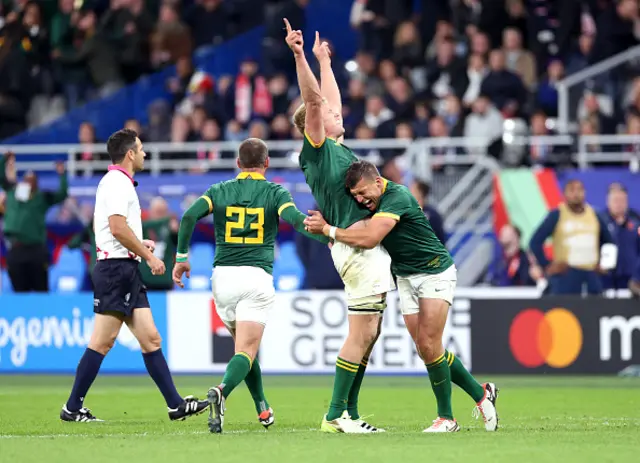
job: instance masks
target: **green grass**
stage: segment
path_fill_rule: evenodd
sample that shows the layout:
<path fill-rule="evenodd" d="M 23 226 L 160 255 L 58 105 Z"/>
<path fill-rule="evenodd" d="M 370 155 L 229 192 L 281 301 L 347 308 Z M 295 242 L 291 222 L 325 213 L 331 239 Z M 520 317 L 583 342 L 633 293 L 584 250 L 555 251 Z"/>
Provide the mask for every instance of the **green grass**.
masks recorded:
<path fill-rule="evenodd" d="M 367 377 L 361 395 L 362 412 L 373 415 L 370 423 L 387 429 L 388 433 L 375 435 L 326 435 L 317 431 L 330 396 L 332 377 L 265 377 L 266 393 L 276 413 L 276 424 L 267 432 L 257 423 L 252 401 L 243 385 L 227 401 L 227 424 L 223 435 L 213 435 L 208 432 L 205 415 L 177 423 L 169 422 L 161 396 L 148 377 L 99 377 L 85 402 L 105 423 L 63 423 L 58 420 L 58 413 L 70 389 L 72 378 L 51 376 L 0 376 L 0 462 L 22 463 L 37 462 L 144 463 L 151 462 L 244 462 L 259 459 L 268 462 L 296 463 L 327 462 L 469 462 L 637 462 L 640 449 L 640 380 L 628 378 L 540 377 L 511 377 L 493 378 L 501 389 L 498 405 L 502 425 L 497 433 L 485 433 L 482 422 L 470 418 L 474 403 L 459 390 L 454 393 L 454 411 L 463 431 L 457 434 L 427 435 L 420 433 L 435 416 L 435 401 L 425 378 Z M 182 393 L 204 396 L 207 388 L 220 378 L 178 377 L 176 381 Z"/>

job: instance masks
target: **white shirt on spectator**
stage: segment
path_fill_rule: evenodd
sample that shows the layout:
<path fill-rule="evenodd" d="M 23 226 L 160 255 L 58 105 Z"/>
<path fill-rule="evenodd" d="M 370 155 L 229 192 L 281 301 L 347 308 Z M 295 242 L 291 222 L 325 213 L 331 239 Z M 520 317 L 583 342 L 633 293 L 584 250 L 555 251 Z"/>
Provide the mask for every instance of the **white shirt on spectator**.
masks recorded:
<path fill-rule="evenodd" d="M 141 213 L 140 205 L 133 178 L 123 169 L 117 166 L 110 166 L 108 173 L 103 176 L 97 188 L 94 215 L 94 228 L 97 251 L 97 260 L 130 258 L 140 261 L 140 257 L 132 253 L 117 240 L 111 232 L 109 224 L 109 216 L 118 215 L 125 217 L 126 222 L 140 241 L 143 239 Z"/>

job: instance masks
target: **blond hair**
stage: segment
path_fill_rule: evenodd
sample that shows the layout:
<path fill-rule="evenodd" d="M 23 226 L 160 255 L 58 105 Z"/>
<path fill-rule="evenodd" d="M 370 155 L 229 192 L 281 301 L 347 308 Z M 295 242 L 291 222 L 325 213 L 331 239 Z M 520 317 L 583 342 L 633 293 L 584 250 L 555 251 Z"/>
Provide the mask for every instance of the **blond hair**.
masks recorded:
<path fill-rule="evenodd" d="M 305 127 L 306 112 L 306 108 L 303 102 L 296 110 L 293 115 L 293 123 L 300 133 L 304 135 Z"/>

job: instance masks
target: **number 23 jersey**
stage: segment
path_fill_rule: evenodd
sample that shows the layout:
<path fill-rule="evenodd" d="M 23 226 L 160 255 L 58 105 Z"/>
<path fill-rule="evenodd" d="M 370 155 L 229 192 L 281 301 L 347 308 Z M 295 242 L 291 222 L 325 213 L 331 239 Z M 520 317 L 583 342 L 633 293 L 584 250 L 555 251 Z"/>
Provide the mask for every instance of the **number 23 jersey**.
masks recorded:
<path fill-rule="evenodd" d="M 243 172 L 234 179 L 211 186 L 202 197 L 206 200 L 211 201 L 210 205 L 213 209 L 216 247 L 214 266 L 247 266 L 260 267 L 271 275 L 273 270 L 275 240 L 279 225 L 279 215 L 287 208 L 294 205 L 291 195 L 285 188 L 277 184 L 266 181 L 262 175 L 250 172 Z"/>

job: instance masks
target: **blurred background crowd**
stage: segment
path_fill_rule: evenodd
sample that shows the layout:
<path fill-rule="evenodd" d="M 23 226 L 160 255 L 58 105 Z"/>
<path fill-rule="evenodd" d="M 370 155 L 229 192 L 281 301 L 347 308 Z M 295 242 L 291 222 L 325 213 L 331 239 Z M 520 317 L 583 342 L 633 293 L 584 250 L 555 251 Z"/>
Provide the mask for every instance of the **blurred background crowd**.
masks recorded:
<path fill-rule="evenodd" d="M 354 43 L 341 43 L 334 31 L 331 42 L 333 68 L 342 91 L 344 122 L 347 140 L 401 139 L 443 140 L 453 136 L 476 140 L 473 145 L 429 145 L 432 171 L 451 171 L 450 160 L 461 155 L 486 153 L 504 162 L 506 126 L 516 134 L 542 136 L 568 132 L 558 124 L 558 82 L 640 43 L 640 12 L 638 0 L 295 0 L 1 0 L 0 5 L 0 139 L 35 132 L 42 126 L 68 114 L 81 114 L 63 127 L 72 138 L 55 140 L 81 144 L 74 156 L 80 162 L 107 158 L 88 145 L 105 141 L 101 131 L 110 111 L 95 109 L 100 102 L 161 75 L 162 97 L 144 101 L 143 107 L 126 115 L 124 125 L 139 132 L 143 142 L 237 142 L 249 136 L 275 141 L 301 139 L 290 118 L 300 102 L 292 56 L 285 44 L 282 17 L 287 17 L 294 28 L 313 35 L 308 26 L 341 20 Z M 510 166 L 573 168 L 580 135 L 640 134 L 640 62 L 631 60 L 571 87 L 569 111 L 571 143 L 559 145 L 540 138 L 527 142 Z M 387 178 L 409 184 L 446 240 L 442 217 L 428 200 L 430 187 L 420 175 L 407 176 L 403 148 L 357 148 L 356 153 L 376 159 Z M 216 72 L 201 65 L 219 45 L 231 41 L 260 26 L 259 45 L 236 55 L 235 73 Z M 640 142 L 625 142 L 605 145 L 591 142 L 579 148 L 588 154 L 627 153 L 628 157 L 612 157 L 609 166 L 634 166 L 631 158 L 640 155 Z M 214 160 L 234 157 L 234 152 L 203 144 L 201 149 L 160 154 L 164 158 Z M 503 238 L 501 226 L 495 235 L 512 256 L 523 250 L 513 244 L 526 241 L 517 227 L 508 228 Z M 82 216 L 86 226 L 91 216 L 91 205 L 77 204 L 60 208 L 57 218 Z M 309 16 L 312 7 L 345 12 L 346 3 L 350 7 L 340 18 Z M 324 254 L 313 255 L 312 244 L 306 243 L 298 253 L 301 261 L 325 258 Z M 295 150 L 275 149 L 270 152 L 273 158 L 295 159 Z M 208 172 L 207 166 L 185 168 L 191 174 Z M 502 278 L 487 273 L 483 279 L 495 283 Z M 532 285 L 536 278 L 517 278 L 518 282 Z"/>

